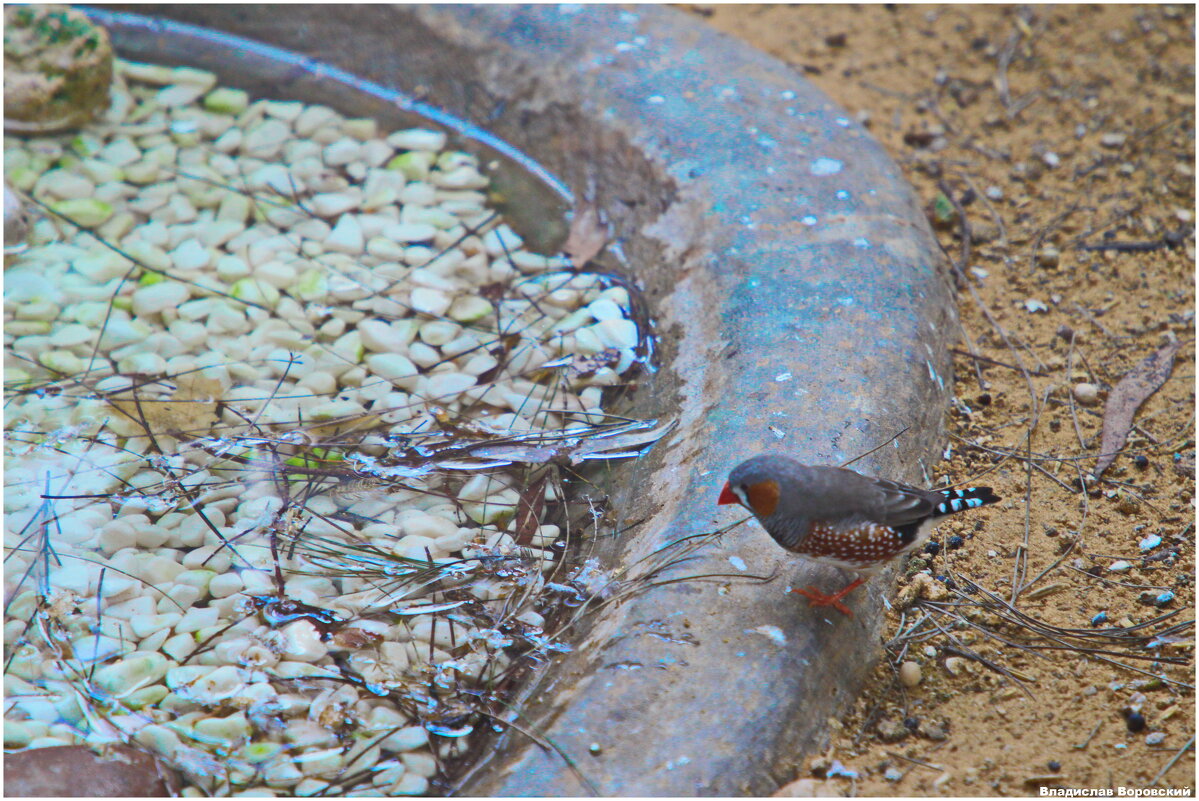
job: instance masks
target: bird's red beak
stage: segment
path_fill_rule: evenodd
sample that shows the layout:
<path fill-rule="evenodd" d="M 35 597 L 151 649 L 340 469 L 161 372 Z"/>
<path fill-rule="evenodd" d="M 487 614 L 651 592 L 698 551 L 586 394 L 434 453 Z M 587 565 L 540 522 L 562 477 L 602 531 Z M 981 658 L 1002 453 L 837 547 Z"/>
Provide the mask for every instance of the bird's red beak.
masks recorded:
<path fill-rule="evenodd" d="M 728 483 L 726 483 L 723 488 L 719 496 L 717 505 L 724 505 L 738 503 L 740 502 L 736 495 L 732 492 Z"/>

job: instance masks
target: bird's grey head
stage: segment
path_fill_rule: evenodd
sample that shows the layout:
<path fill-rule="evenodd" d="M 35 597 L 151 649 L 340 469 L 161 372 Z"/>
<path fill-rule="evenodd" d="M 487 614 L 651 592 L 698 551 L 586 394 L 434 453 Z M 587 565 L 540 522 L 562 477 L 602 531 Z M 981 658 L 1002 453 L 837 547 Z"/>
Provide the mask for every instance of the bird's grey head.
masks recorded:
<path fill-rule="evenodd" d="M 777 482 L 782 477 L 796 472 L 802 465 L 791 457 L 775 454 L 763 454 L 744 461 L 731 471 L 728 481 L 730 489 L 744 502 L 749 488 L 769 482 Z M 753 506 L 745 502 L 746 507 L 753 510 Z"/>
<path fill-rule="evenodd" d="M 778 508 L 783 495 L 783 489 L 789 477 L 794 477 L 805 469 L 802 464 L 788 457 L 774 454 L 764 454 L 745 461 L 731 471 L 728 482 L 727 491 L 733 495 L 739 503 L 753 514 L 773 538 L 785 547 L 794 547 L 806 530 L 807 520 L 796 514 L 786 515 Z M 722 502 L 728 502 L 733 499 L 722 496 Z"/>
<path fill-rule="evenodd" d="M 764 520 L 775 512 L 781 490 L 779 480 L 801 466 L 796 460 L 773 453 L 764 453 L 763 456 L 756 456 L 736 466 L 729 475 L 729 492 L 733 493 L 740 502 L 760 520 Z"/>

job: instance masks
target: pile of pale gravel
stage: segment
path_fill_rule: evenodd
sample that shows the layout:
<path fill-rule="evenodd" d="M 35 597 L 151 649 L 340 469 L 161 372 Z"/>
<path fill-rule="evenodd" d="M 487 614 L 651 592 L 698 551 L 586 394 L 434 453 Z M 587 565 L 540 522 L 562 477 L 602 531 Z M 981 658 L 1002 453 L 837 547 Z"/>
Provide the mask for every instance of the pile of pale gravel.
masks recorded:
<path fill-rule="evenodd" d="M 529 251 L 488 207 L 488 180 L 475 156 L 446 149 L 445 134 L 416 128 L 382 135 L 375 122 L 296 102 L 254 101 L 203 71 L 119 62 L 112 106 L 104 118 L 75 135 L 5 139 L 6 180 L 50 209 L 32 226 L 28 246 L 5 263 L 5 747 L 129 742 L 154 754 L 185 776 L 185 794 L 421 794 L 439 766 L 429 736 L 465 734 L 461 689 L 485 686 L 509 664 L 510 646 L 547 647 L 539 591 L 561 564 L 550 547 L 563 533 L 544 522 L 545 504 L 524 502 L 532 532 L 514 543 L 524 472 L 501 458 L 438 466 L 437 444 L 464 437 L 479 441 L 600 424 L 600 390 L 631 367 L 639 335 L 626 290 Z"/>

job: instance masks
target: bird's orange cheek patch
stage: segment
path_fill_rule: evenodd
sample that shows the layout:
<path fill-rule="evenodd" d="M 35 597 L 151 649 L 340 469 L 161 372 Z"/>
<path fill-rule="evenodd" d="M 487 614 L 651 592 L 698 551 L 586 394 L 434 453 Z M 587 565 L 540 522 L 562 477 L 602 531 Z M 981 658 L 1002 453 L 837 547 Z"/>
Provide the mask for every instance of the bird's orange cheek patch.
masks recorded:
<path fill-rule="evenodd" d="M 778 483 L 772 480 L 767 480 L 747 486 L 746 495 L 753 511 L 756 515 L 769 517 L 774 514 L 777 507 L 780 495 L 780 491 Z"/>

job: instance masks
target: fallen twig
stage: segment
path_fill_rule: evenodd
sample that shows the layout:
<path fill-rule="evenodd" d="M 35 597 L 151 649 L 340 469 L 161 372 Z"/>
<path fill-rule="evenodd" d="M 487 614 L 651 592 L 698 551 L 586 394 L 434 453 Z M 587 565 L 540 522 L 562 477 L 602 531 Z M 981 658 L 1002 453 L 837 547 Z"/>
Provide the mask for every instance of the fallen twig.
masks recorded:
<path fill-rule="evenodd" d="M 1149 787 L 1157 784 L 1164 776 L 1178 761 L 1184 753 L 1193 748 L 1195 740 L 1195 735 L 1192 735 L 1187 742 L 1163 767 L 1154 777 L 1149 783 Z"/>

